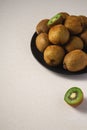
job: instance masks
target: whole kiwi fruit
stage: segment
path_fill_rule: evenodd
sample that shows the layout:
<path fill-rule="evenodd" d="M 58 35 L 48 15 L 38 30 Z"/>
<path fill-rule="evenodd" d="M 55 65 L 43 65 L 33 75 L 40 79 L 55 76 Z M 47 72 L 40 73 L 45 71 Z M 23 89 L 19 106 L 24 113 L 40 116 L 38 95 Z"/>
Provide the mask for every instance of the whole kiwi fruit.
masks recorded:
<path fill-rule="evenodd" d="M 72 33 L 70 34 L 78 34 L 82 32 L 83 28 L 82 23 L 79 17 L 77 16 L 71 15 L 66 18 L 68 19 L 66 19 L 64 24 L 67 29 Z"/>
<path fill-rule="evenodd" d="M 86 48 L 87 48 L 87 29 L 85 29 L 80 35 L 80 37 L 83 41 Z"/>
<path fill-rule="evenodd" d="M 63 68 L 69 71 L 73 72 L 77 72 L 82 70 L 87 67 L 87 54 L 83 51 L 79 49 L 75 50 L 74 50 L 66 54 L 64 58 L 63 64 Z"/>
<path fill-rule="evenodd" d="M 50 44 L 47 33 L 41 33 L 37 35 L 36 40 L 36 45 L 37 49 L 41 52 L 43 52 L 46 47 Z"/>
<path fill-rule="evenodd" d="M 53 26 L 49 31 L 48 35 L 49 37 L 50 42 L 52 42 L 54 44 L 62 44 L 62 45 L 66 43 L 67 42 L 68 42 L 70 35 L 68 30 L 64 25 L 60 24 Z"/>
<path fill-rule="evenodd" d="M 69 52 L 76 49 L 83 49 L 84 45 L 84 44 L 81 38 L 77 36 L 71 36 L 69 41 L 65 46 L 65 50 L 66 48 L 67 52 Z"/>
<path fill-rule="evenodd" d="M 82 25 L 84 29 L 87 27 L 87 17 L 83 15 L 79 15 L 81 16 L 77 16 L 80 18 L 81 22 Z"/>
<path fill-rule="evenodd" d="M 52 66 L 56 66 L 62 63 L 65 53 L 64 49 L 60 46 L 56 45 L 49 45 L 44 51 L 44 60 L 48 65 Z"/>
<path fill-rule="evenodd" d="M 39 34 L 43 32 L 46 33 L 48 33 L 49 29 L 49 26 L 48 28 L 47 24 L 49 20 L 50 19 L 44 19 L 42 20 L 37 24 L 36 29 L 37 34 Z"/>

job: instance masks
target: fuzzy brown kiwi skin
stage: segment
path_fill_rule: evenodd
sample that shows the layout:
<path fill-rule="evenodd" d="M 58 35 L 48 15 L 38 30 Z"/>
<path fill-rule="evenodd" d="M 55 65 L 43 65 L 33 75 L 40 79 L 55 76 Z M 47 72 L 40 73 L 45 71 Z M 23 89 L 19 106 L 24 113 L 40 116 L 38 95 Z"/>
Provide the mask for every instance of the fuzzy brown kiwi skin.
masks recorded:
<path fill-rule="evenodd" d="M 84 44 L 84 45 L 87 49 L 87 29 L 85 29 L 80 35 L 80 38 L 83 40 Z"/>
<path fill-rule="evenodd" d="M 81 22 L 82 25 L 84 29 L 87 27 L 87 17 L 83 15 L 79 15 L 81 16 L 77 16 L 80 18 Z"/>
<path fill-rule="evenodd" d="M 83 27 L 81 21 L 79 17 L 74 15 L 70 15 L 72 16 L 68 16 L 67 19 L 66 19 L 64 24 L 67 29 L 68 27 L 68 29 L 71 33 L 72 34 L 79 34 L 83 31 Z"/>
<path fill-rule="evenodd" d="M 62 47 L 55 45 L 51 45 L 47 47 L 44 51 L 44 56 L 43 54 L 44 58 L 44 61 L 50 66 L 58 66 L 60 63 L 61 65 L 61 63 L 63 60 L 65 53 L 64 49 Z"/>
<path fill-rule="evenodd" d="M 84 68 L 77 70 L 71 70 L 71 68 L 67 67 L 66 63 L 63 63 L 63 67 L 64 69 L 74 73 L 74 72 L 78 72 L 85 69 L 87 66 L 87 64 Z"/>
<path fill-rule="evenodd" d="M 61 15 L 63 19 L 63 23 L 67 18 L 69 15 L 70 17 L 69 13 L 65 12 L 60 12 Z"/>
<path fill-rule="evenodd" d="M 51 28 L 49 31 L 48 36 L 51 43 L 56 44 L 61 44 L 62 45 L 68 42 L 70 35 L 69 31 L 68 30 L 64 25 L 61 24 L 57 24 L 59 25 L 56 25 L 52 27 Z"/>
<path fill-rule="evenodd" d="M 37 34 L 44 33 L 48 33 L 49 29 L 49 26 L 48 28 L 47 24 L 49 20 L 50 19 L 44 19 L 42 20 L 37 24 L 36 29 Z"/>
<path fill-rule="evenodd" d="M 69 71 L 73 72 L 77 72 L 82 70 L 87 67 L 87 54 L 81 50 L 77 49 L 78 50 L 74 50 L 66 54 L 64 58 L 63 64 L 63 68 Z M 83 57 L 83 61 L 82 58 L 80 61 L 80 58 L 78 62 L 77 56 L 78 58 L 82 57 Z M 80 65 L 79 67 L 77 66 Z M 79 56 L 80 56 L 81 57 L 79 57 Z"/>
<path fill-rule="evenodd" d="M 49 41 L 47 33 L 42 33 L 38 34 L 38 36 L 36 38 L 36 46 L 38 50 L 42 53 L 43 53 L 45 49 L 49 44 L 50 46 L 50 41 Z"/>
<path fill-rule="evenodd" d="M 69 42 L 65 45 L 65 49 L 68 53 L 69 52 L 73 50 L 80 49 L 82 50 L 84 46 L 83 40 L 79 37 L 77 36 L 71 36 Z"/>

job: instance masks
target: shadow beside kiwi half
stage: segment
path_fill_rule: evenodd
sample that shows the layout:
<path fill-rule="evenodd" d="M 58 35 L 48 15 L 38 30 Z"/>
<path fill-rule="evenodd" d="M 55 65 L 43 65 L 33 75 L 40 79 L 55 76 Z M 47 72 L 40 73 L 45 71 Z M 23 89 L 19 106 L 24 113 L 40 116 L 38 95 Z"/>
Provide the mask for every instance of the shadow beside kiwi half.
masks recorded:
<path fill-rule="evenodd" d="M 87 97 L 85 98 L 84 99 L 81 106 L 80 104 L 76 109 L 76 110 L 85 114 L 87 114 Z"/>
<path fill-rule="evenodd" d="M 54 72 L 62 74 L 71 75 L 77 75 L 87 73 L 87 68 L 84 69 L 80 71 L 76 72 L 71 72 L 67 70 L 66 71 L 63 67 L 63 65 L 59 65 L 55 67 L 47 65 L 44 60 L 43 58 L 43 54 L 41 52 L 40 53 L 36 47 L 35 41 L 37 36 L 37 33 L 35 32 L 32 37 L 31 42 L 31 49 L 32 53 L 36 60 L 46 68 Z M 86 52 L 87 50 L 83 50 Z"/>

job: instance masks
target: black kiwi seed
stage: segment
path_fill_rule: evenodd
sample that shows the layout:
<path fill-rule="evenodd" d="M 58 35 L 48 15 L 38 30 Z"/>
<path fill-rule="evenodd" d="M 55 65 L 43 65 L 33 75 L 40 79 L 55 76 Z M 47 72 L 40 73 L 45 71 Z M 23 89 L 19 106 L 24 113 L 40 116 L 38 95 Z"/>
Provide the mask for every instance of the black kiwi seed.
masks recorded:
<path fill-rule="evenodd" d="M 77 87 L 73 87 L 71 88 L 65 93 L 64 98 L 65 102 L 72 106 L 76 106 L 80 104 L 83 100 L 83 93 L 81 89 Z"/>

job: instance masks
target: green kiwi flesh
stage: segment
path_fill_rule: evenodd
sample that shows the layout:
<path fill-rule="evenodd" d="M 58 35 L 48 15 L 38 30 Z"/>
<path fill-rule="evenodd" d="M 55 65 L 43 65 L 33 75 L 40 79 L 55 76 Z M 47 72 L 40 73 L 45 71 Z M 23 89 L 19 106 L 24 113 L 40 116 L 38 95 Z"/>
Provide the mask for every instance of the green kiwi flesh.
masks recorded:
<path fill-rule="evenodd" d="M 77 87 L 73 87 L 69 89 L 65 94 L 64 99 L 68 104 L 72 106 L 76 106 L 80 104 L 82 102 L 83 98 L 83 93 L 81 89 Z"/>
<path fill-rule="evenodd" d="M 61 23 L 62 21 L 62 15 L 61 14 L 57 14 L 51 18 L 48 22 L 47 25 L 50 26 L 51 26 L 57 23 Z"/>

